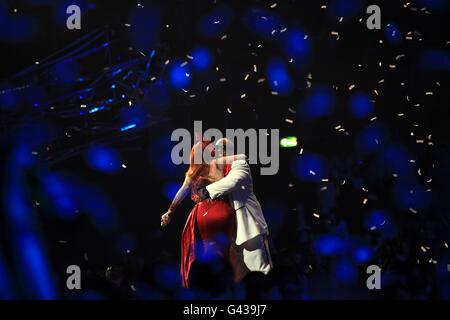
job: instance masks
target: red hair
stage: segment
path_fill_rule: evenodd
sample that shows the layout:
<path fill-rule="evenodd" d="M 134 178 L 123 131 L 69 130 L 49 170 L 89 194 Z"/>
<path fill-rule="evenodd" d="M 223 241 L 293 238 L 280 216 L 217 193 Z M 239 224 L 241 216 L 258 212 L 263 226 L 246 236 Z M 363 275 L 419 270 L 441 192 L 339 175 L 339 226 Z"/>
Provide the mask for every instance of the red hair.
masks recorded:
<path fill-rule="evenodd" d="M 186 176 L 193 180 L 200 179 L 207 179 L 209 174 L 209 164 L 204 161 L 203 156 L 204 150 L 210 147 L 212 153 L 213 151 L 211 141 L 205 140 L 198 142 L 192 147 L 189 160 L 190 162 L 188 170 L 186 173 Z M 201 152 L 201 164 L 195 163 L 196 155 L 199 152 Z"/>

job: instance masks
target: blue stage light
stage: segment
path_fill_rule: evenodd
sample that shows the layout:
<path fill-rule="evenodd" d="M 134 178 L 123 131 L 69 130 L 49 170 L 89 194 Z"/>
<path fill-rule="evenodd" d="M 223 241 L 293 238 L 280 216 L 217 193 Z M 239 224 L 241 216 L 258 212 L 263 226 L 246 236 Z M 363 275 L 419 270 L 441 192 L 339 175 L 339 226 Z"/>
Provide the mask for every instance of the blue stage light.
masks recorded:
<path fill-rule="evenodd" d="M 95 113 L 97 112 L 105 109 L 105 106 L 98 106 L 100 107 L 95 107 L 89 110 L 89 112 L 90 114 Z"/>
<path fill-rule="evenodd" d="M 209 49 L 203 47 L 200 47 L 196 48 L 192 51 L 191 56 L 193 57 L 192 61 L 192 65 L 195 70 L 202 71 L 209 69 L 212 63 L 212 55 Z"/>
<path fill-rule="evenodd" d="M 268 83 L 272 91 L 279 93 L 281 95 L 289 95 L 293 91 L 294 84 L 285 65 L 281 59 L 274 58 L 267 62 L 266 71 Z"/>
<path fill-rule="evenodd" d="M 333 271 L 339 281 L 345 284 L 352 284 L 358 281 L 358 270 L 355 265 L 348 261 L 342 260 L 334 264 Z"/>
<path fill-rule="evenodd" d="M 397 25 L 390 23 L 389 24 L 388 23 L 384 29 L 384 32 L 388 42 L 392 44 L 399 44 L 403 38 L 399 27 Z"/>
<path fill-rule="evenodd" d="M 134 124 L 130 124 L 128 125 L 127 125 L 121 128 L 120 131 L 122 132 L 130 130 L 136 127 L 138 125 Z"/>
<path fill-rule="evenodd" d="M 80 208 L 79 197 L 79 188 L 74 180 L 67 176 L 55 174 L 48 174 L 43 176 L 42 177 L 41 182 L 47 194 L 51 200 L 55 213 L 60 218 L 67 219 L 76 218 L 76 211 Z"/>
<path fill-rule="evenodd" d="M 305 181 L 319 181 L 322 179 L 327 177 L 328 173 L 328 167 L 326 162 L 323 157 L 315 154 L 309 153 L 305 153 L 307 154 L 298 155 L 293 159 L 292 166 L 292 170 L 295 176 L 299 179 Z"/>
<path fill-rule="evenodd" d="M 304 31 L 300 29 L 296 28 L 294 29 L 289 29 L 281 34 L 280 43 L 281 47 L 285 54 L 289 58 L 293 58 L 294 62 L 294 65 L 299 65 L 297 66 L 302 67 L 310 62 L 311 54 L 311 44 L 309 39 Z"/>
<path fill-rule="evenodd" d="M 189 69 L 187 65 L 183 66 L 182 67 L 178 61 L 173 63 L 169 71 L 169 77 L 172 87 L 179 89 L 186 88 L 190 85 L 191 79 L 191 77 Z"/>
<path fill-rule="evenodd" d="M 329 234 L 325 234 L 317 237 L 313 242 L 313 246 L 317 253 L 324 256 L 330 256 L 340 254 L 345 252 L 347 246 L 344 240 L 340 237 L 335 235 Z"/>
<path fill-rule="evenodd" d="M 372 259 L 373 255 L 373 249 L 369 246 L 360 246 L 356 248 L 355 248 L 353 252 L 353 258 L 356 263 L 366 263 L 370 261 Z"/>
<path fill-rule="evenodd" d="M 164 183 L 163 190 L 164 196 L 165 196 L 167 200 L 173 200 L 177 192 L 181 186 L 181 184 L 177 182 L 169 182 L 165 184 Z"/>
<path fill-rule="evenodd" d="M 330 115 L 334 111 L 335 105 L 335 94 L 332 88 L 327 86 L 319 86 L 311 90 L 311 91 L 300 105 L 299 105 L 297 114 L 300 119 L 306 121 L 311 121 Z"/>
<path fill-rule="evenodd" d="M 85 151 L 85 158 L 89 166 L 94 169 L 106 173 L 111 174 L 119 172 L 121 169 L 121 161 L 118 152 L 113 149 L 109 147 L 103 146 L 94 146 Z"/>
<path fill-rule="evenodd" d="M 364 223 L 364 227 L 368 230 L 374 230 L 383 229 L 387 227 L 390 222 L 390 217 L 387 211 L 379 209 L 380 210 L 374 210 L 369 213 L 365 216 Z"/>
<path fill-rule="evenodd" d="M 26 297 L 33 299 L 46 300 L 57 299 L 57 294 L 55 288 L 55 284 L 52 277 L 49 264 L 45 255 L 40 241 L 37 236 L 30 234 L 19 234 L 14 243 L 16 244 L 20 268 L 20 272 L 22 279 L 22 283 L 26 290 Z"/>
<path fill-rule="evenodd" d="M 355 93 L 351 96 L 350 101 L 350 106 L 352 115 L 357 118 L 366 118 L 372 115 L 373 114 L 373 110 L 374 108 L 373 103 L 368 95 L 364 93 Z"/>

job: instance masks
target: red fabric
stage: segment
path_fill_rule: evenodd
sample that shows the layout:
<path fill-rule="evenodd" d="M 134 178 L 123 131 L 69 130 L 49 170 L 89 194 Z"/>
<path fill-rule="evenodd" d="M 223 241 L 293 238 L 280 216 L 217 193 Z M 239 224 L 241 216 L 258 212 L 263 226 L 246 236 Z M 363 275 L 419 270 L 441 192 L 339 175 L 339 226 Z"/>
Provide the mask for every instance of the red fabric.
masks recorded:
<path fill-rule="evenodd" d="M 203 254 L 209 250 L 213 250 L 218 254 L 224 258 L 230 260 L 230 245 L 235 236 L 236 230 L 236 224 L 234 211 L 227 199 L 223 198 L 213 200 L 209 199 L 198 203 L 193 207 L 184 227 L 181 242 L 181 268 L 180 272 L 182 281 L 182 286 L 188 289 L 189 283 L 189 274 L 191 267 L 199 253 L 195 252 L 199 249 L 195 247 L 199 244 L 203 244 Z M 228 174 L 231 168 L 230 164 L 224 167 L 224 175 Z M 225 235 L 227 239 L 220 238 Z"/>

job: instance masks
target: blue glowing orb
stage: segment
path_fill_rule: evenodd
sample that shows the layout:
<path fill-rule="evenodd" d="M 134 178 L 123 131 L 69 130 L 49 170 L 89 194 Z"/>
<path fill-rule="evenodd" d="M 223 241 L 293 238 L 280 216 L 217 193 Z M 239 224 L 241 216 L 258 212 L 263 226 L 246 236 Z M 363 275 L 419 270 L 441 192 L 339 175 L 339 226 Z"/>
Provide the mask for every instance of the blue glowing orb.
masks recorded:
<path fill-rule="evenodd" d="M 190 71 L 187 65 L 182 66 L 178 61 L 174 62 L 170 68 L 169 73 L 169 77 L 170 83 L 173 88 L 180 89 L 186 88 L 190 85 L 191 81 L 191 76 Z"/>
<path fill-rule="evenodd" d="M 324 178 L 328 176 L 328 166 L 325 160 L 322 156 L 315 154 L 309 153 L 299 155 L 294 158 L 292 164 L 292 169 L 294 176 L 303 181 L 311 181 L 315 182 L 319 181 Z"/>
<path fill-rule="evenodd" d="M 280 43 L 282 49 L 286 56 L 293 59 L 295 65 L 301 67 L 308 64 L 310 62 L 311 54 L 311 46 L 310 39 L 304 31 L 300 29 L 289 29 L 281 34 Z"/>
<path fill-rule="evenodd" d="M 360 119 L 365 118 L 366 118 L 372 115 L 373 113 L 374 108 L 373 103 L 368 95 L 363 93 L 356 93 L 351 96 L 350 101 L 350 109 L 353 116 Z"/>
<path fill-rule="evenodd" d="M 211 65 L 213 60 L 212 55 L 209 49 L 203 47 L 200 47 L 196 48 L 192 51 L 191 56 L 193 57 L 192 62 L 193 69 L 197 70 L 198 71 L 204 71 L 210 68 Z"/>
<path fill-rule="evenodd" d="M 311 121 L 330 115 L 334 111 L 335 105 L 335 94 L 332 88 L 327 86 L 320 86 L 313 89 L 299 106 L 297 112 L 298 110 L 298 117 L 302 120 L 307 121 Z"/>
<path fill-rule="evenodd" d="M 400 29 L 397 25 L 390 23 L 386 25 L 386 26 L 384 29 L 385 36 L 390 44 L 398 44 L 400 43 L 402 39 L 402 35 Z"/>
<path fill-rule="evenodd" d="M 169 182 L 163 185 L 163 193 L 165 197 L 169 200 L 173 200 L 173 199 L 180 188 L 181 186 L 181 184 L 177 182 Z"/>
<path fill-rule="evenodd" d="M 112 174 L 119 172 L 121 169 L 121 161 L 118 152 L 113 149 L 109 147 L 103 146 L 93 146 L 88 149 L 85 153 L 85 158 L 89 166 L 94 169 L 105 173 Z"/>
<path fill-rule="evenodd" d="M 346 242 L 340 237 L 335 235 L 329 234 L 325 234 L 317 237 L 313 242 L 313 246 L 317 253 L 323 256 L 330 256 L 339 254 L 344 253 L 347 248 Z"/>
<path fill-rule="evenodd" d="M 268 83 L 272 91 L 274 91 L 282 95 L 289 95 L 293 90 L 294 84 L 292 79 L 290 76 L 286 66 L 281 59 L 272 59 L 268 61 L 266 69 Z"/>
<path fill-rule="evenodd" d="M 339 281 L 345 284 L 352 284 L 358 281 L 359 276 L 357 267 L 350 262 L 348 261 L 343 260 L 335 264 L 333 268 L 333 271 Z"/>

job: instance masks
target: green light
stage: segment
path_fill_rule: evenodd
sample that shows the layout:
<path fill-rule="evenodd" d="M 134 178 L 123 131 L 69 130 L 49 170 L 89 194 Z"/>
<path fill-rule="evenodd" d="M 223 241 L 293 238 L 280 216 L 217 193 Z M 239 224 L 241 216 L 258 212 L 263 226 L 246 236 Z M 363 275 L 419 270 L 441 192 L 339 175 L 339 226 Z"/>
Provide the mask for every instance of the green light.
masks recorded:
<path fill-rule="evenodd" d="M 287 137 L 285 137 L 280 140 L 280 146 L 283 148 L 289 148 L 296 147 L 297 145 L 297 137 L 291 136 Z"/>

